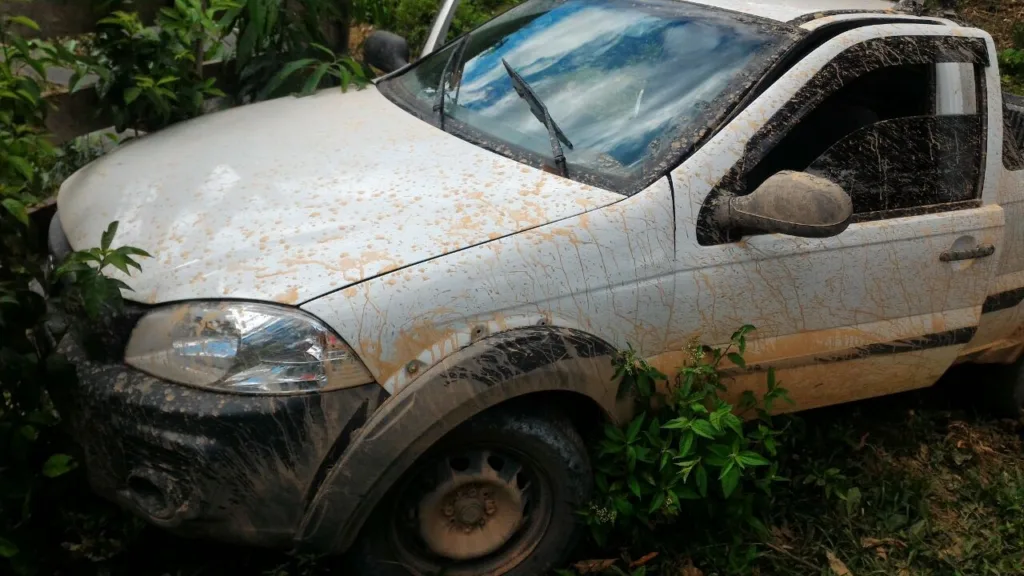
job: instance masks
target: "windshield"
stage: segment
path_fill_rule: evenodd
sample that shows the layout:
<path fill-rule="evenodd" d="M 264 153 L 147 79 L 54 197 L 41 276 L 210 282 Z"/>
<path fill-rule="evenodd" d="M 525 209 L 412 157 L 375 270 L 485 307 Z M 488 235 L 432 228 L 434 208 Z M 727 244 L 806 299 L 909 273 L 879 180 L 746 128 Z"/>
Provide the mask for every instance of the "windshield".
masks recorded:
<path fill-rule="evenodd" d="M 448 63 L 459 41 L 429 55 L 401 74 L 380 83 L 381 91 L 424 118 L 436 118 L 444 109 L 444 129 L 513 158 L 550 169 L 555 164 L 548 130 L 514 89 L 503 59 L 528 83 L 573 147 L 564 150 L 569 178 L 632 194 L 654 172 L 664 173 L 666 160 L 677 163 L 720 120 L 773 60 L 792 43 L 795 33 L 784 25 L 686 2 L 651 0 L 530 0 L 470 33 L 459 62 Z M 447 63 L 445 104 L 440 108 L 438 89 Z"/>

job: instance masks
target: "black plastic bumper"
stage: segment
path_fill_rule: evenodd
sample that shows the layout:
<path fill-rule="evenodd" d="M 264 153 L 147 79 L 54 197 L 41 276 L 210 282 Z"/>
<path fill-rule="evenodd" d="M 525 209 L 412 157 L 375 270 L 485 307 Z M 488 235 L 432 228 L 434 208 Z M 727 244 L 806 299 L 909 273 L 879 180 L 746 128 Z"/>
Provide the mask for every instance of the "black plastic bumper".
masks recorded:
<path fill-rule="evenodd" d="M 60 348 L 76 365 L 80 383 L 68 401 L 72 426 L 82 449 L 89 480 L 94 490 L 157 525 L 187 535 L 263 546 L 290 547 L 312 496 L 330 468 L 347 447 L 351 437 L 388 394 L 376 384 L 325 393 L 290 396 L 249 396 L 217 393 L 168 383 L 121 365 L 94 364 L 86 360 L 74 340 L 66 337 Z"/>

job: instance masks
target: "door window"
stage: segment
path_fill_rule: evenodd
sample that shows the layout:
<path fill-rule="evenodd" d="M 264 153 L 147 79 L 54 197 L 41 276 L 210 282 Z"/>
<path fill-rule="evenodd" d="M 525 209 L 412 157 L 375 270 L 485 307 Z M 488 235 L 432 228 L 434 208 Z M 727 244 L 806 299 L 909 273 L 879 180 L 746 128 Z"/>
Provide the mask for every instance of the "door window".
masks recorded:
<path fill-rule="evenodd" d="M 861 76 L 834 93 L 796 125 L 746 177 L 745 188 L 750 191 L 779 170 L 799 170 L 822 176 L 840 185 L 851 195 L 858 221 L 900 215 L 911 209 L 956 204 L 978 198 L 981 172 L 983 123 L 974 98 L 966 99 L 958 110 L 949 110 L 936 96 L 935 65 L 886 66 Z"/>
<path fill-rule="evenodd" d="M 737 240 L 734 232 L 714 228 L 709 215 L 719 195 L 748 195 L 770 176 L 784 170 L 803 171 L 828 178 L 843 187 L 853 199 L 855 222 L 977 206 L 980 194 L 984 160 L 985 111 L 982 67 L 988 63 L 983 43 L 972 38 L 940 37 L 894 37 L 869 41 L 852 46 L 819 71 L 749 142 L 744 156 L 708 197 L 697 229 L 700 244 L 715 244 Z"/>

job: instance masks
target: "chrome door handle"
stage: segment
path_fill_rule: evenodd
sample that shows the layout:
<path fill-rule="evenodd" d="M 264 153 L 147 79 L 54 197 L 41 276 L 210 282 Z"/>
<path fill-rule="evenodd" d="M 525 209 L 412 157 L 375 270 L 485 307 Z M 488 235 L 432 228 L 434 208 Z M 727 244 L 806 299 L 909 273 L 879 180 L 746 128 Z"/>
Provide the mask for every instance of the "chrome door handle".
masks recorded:
<path fill-rule="evenodd" d="M 983 244 L 972 248 L 961 250 L 949 250 L 945 251 L 940 254 L 940 261 L 945 262 L 974 259 L 981 258 L 993 255 L 995 251 L 995 246 L 990 244 Z"/>

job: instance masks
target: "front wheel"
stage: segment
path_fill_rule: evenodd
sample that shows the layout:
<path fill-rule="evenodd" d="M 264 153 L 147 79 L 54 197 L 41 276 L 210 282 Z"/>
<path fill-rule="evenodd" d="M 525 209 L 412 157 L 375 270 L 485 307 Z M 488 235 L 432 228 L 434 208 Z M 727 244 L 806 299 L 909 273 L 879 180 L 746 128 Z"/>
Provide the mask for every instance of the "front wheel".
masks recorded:
<path fill-rule="evenodd" d="M 499 410 L 481 414 L 450 433 L 413 466 L 378 507 L 353 552 L 359 574 L 382 576 L 444 574 L 448 576 L 522 576 L 542 574 L 563 563 L 581 533 L 573 512 L 589 498 L 592 478 L 584 443 L 570 423 L 560 416 L 525 414 Z"/>

